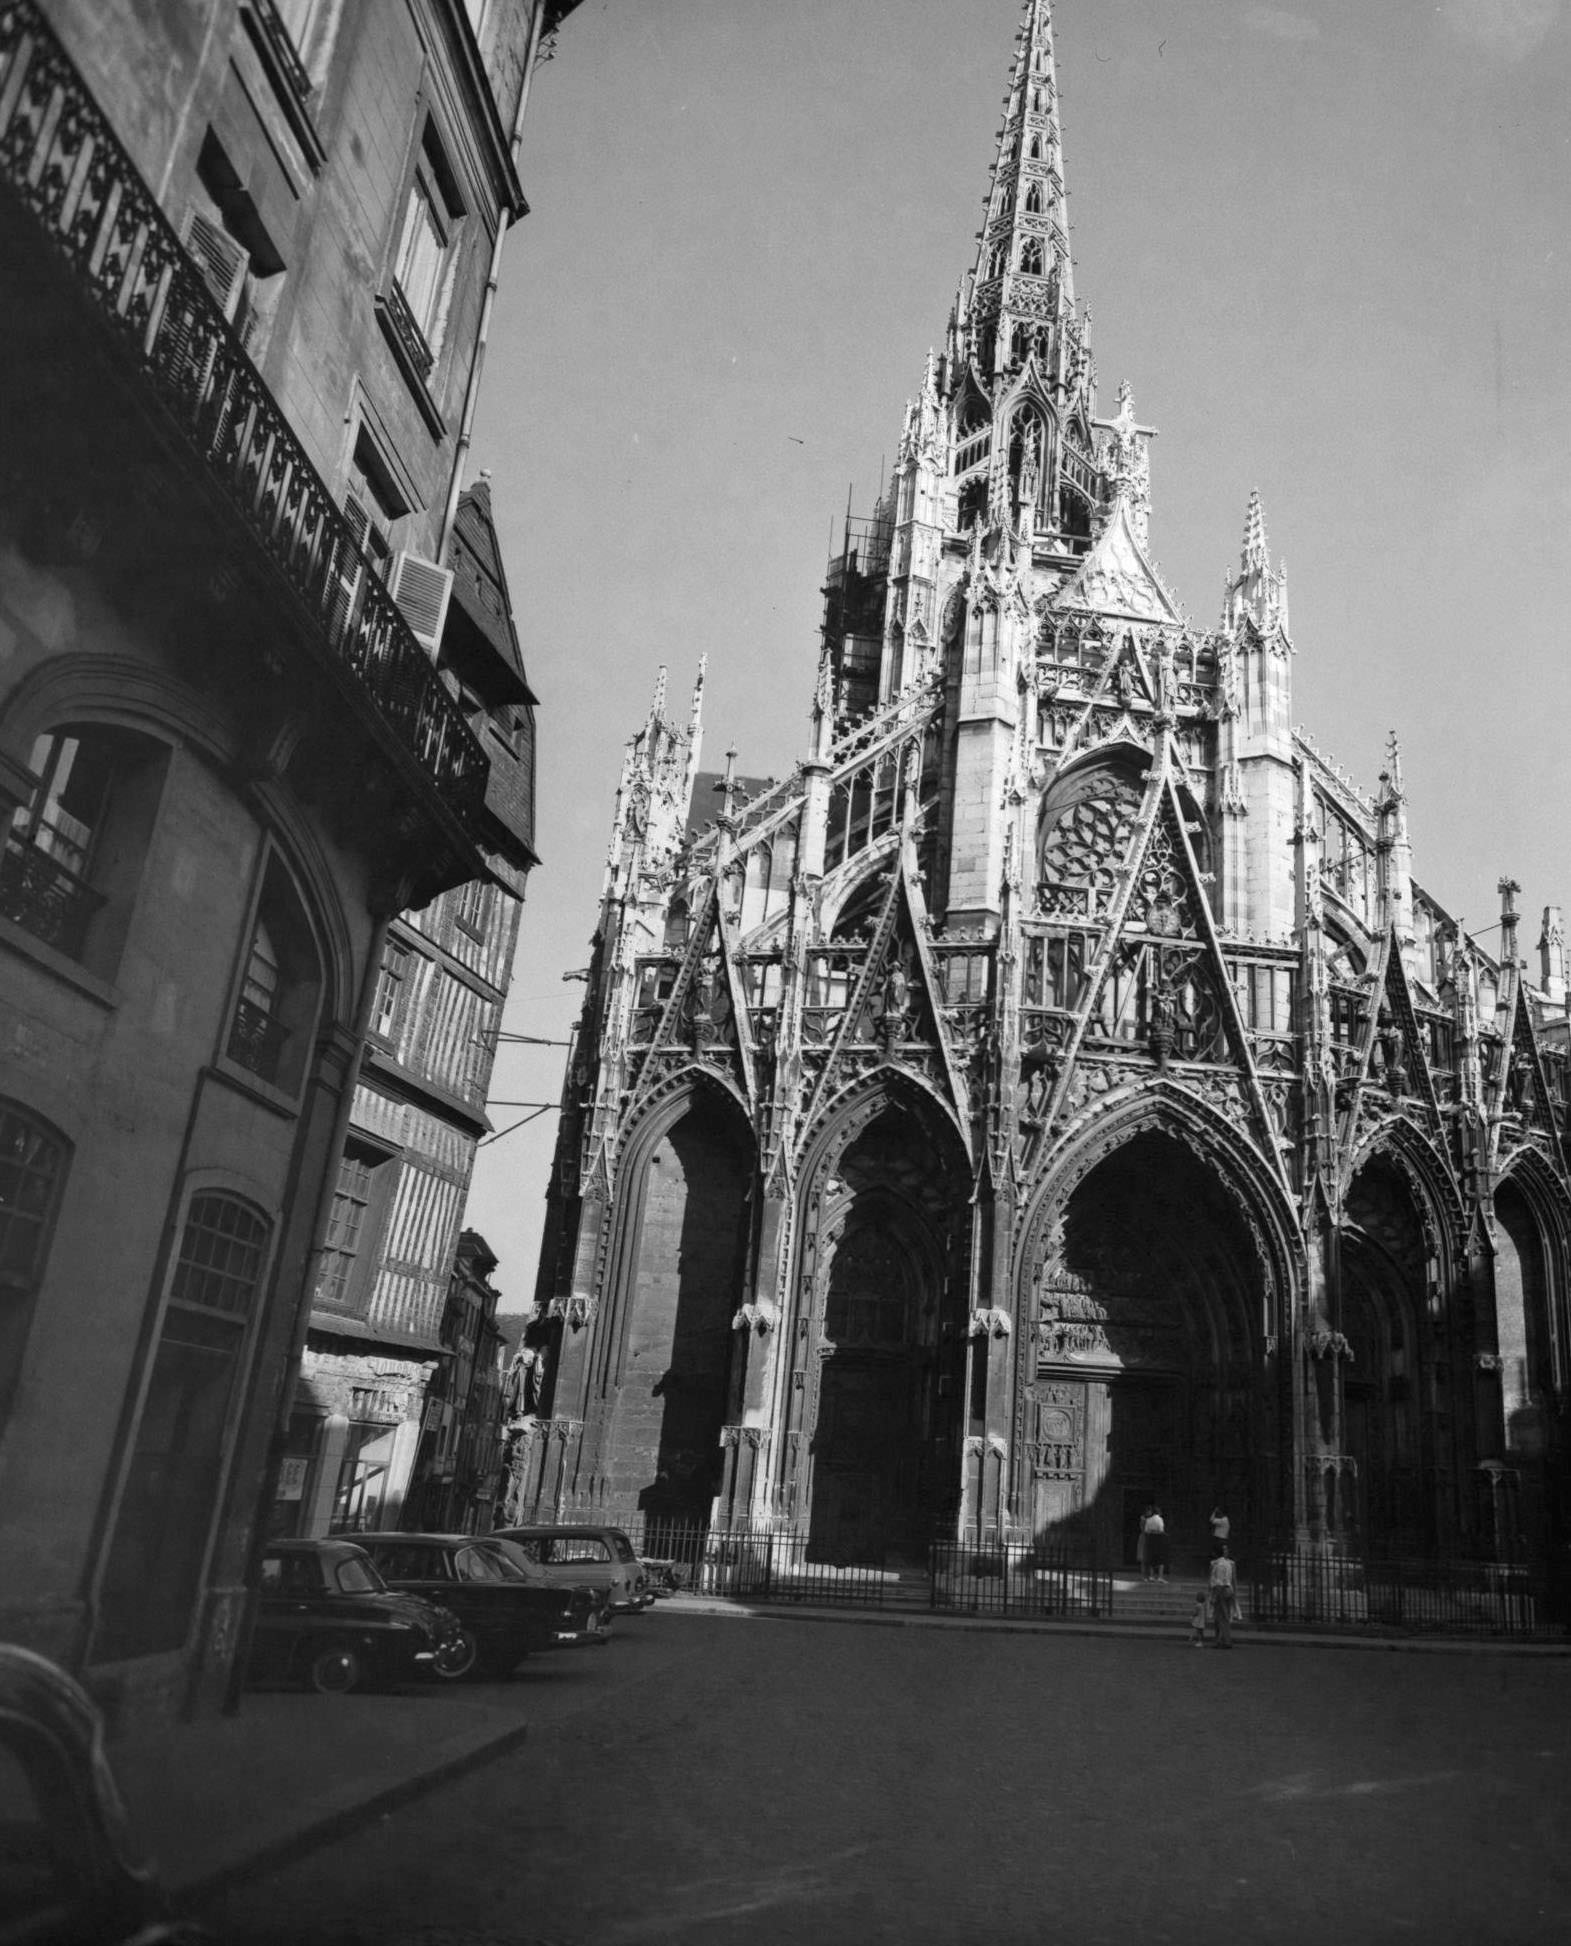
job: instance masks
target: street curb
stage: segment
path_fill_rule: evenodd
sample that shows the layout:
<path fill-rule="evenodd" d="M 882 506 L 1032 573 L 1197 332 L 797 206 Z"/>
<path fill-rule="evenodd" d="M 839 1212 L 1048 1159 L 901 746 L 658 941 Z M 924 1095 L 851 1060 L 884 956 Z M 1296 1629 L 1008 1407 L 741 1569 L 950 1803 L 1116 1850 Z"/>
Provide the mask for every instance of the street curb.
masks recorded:
<path fill-rule="evenodd" d="M 240 1883 L 290 1863 L 375 1819 L 416 1799 L 522 1744 L 528 1735 L 528 1723 L 520 1723 L 484 1737 L 417 1772 L 402 1777 L 367 1796 L 335 1807 L 221 1864 L 185 1879 L 167 1878 L 164 1884 L 176 1908 L 188 1908 L 207 1903 Z"/>
<path fill-rule="evenodd" d="M 763 1621 L 802 1621 L 1016 1635 L 1096 1637 L 1169 1642 L 1188 1646 L 1187 1624 L 1051 1621 L 913 1612 L 859 1611 L 829 1607 L 762 1607 L 678 1595 L 656 1605 L 674 1612 Z M 1235 1640 L 1235 1647 L 1305 1647 L 1426 1654 L 1497 1655 L 1530 1659 L 1571 1657 L 1571 1642 L 1517 1642 L 1489 1639 L 1396 1637 L 1256 1629 L 1246 1624 Z"/>

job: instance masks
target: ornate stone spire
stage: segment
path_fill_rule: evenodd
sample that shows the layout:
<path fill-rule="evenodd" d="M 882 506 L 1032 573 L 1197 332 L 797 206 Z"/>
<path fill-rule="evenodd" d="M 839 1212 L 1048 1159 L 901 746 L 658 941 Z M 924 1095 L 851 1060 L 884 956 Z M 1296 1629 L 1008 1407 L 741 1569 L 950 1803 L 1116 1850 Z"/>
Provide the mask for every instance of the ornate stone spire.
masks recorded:
<path fill-rule="evenodd" d="M 973 360 L 989 378 L 1034 353 L 1043 369 L 1059 365 L 1065 349 L 1065 324 L 1073 321 L 1073 286 L 1049 0 L 1027 0 L 993 169 L 986 216 L 965 309 Z"/>
<path fill-rule="evenodd" d="M 1248 506 L 1239 573 L 1228 581 L 1224 598 L 1223 627 L 1234 633 L 1244 619 L 1251 621 L 1263 636 L 1279 631 L 1285 639 L 1288 634 L 1288 608 L 1284 564 L 1273 571 L 1270 565 L 1263 510 L 1258 490 L 1252 490 Z"/>

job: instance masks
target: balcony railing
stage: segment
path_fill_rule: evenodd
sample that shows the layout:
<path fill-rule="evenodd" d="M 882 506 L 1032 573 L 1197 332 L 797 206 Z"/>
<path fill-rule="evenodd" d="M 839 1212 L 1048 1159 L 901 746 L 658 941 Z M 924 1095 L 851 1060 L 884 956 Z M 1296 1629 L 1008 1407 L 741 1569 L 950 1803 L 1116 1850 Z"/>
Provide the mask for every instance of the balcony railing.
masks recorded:
<path fill-rule="evenodd" d="M 289 1038 L 286 1025 L 250 1000 L 243 998 L 238 1003 L 230 1032 L 227 1049 L 229 1057 L 242 1067 L 270 1082 L 278 1080 L 284 1049 Z"/>
<path fill-rule="evenodd" d="M 65 954 L 79 956 L 88 924 L 103 902 L 102 897 L 61 863 L 34 846 L 9 836 L 0 855 L 0 915 Z"/>
<path fill-rule="evenodd" d="M 355 540 L 344 518 L 74 65 L 32 0 L 0 4 L 0 185 L 35 215 L 51 247 L 74 268 L 98 314 L 139 364 L 167 412 L 316 621 L 319 643 L 334 662 L 351 671 L 380 714 L 448 802 L 467 814 L 481 801 L 487 768 L 484 750 L 434 671 L 432 664 Z"/>

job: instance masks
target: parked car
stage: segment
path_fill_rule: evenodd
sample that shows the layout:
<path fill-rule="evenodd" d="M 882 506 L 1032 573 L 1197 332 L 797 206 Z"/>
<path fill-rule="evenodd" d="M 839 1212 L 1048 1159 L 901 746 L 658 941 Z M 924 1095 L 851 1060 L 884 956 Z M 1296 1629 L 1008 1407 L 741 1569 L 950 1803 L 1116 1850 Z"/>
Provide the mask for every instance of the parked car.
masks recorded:
<path fill-rule="evenodd" d="M 591 1613 L 599 1616 L 599 1626 L 576 1634 L 570 1631 L 558 1632 L 557 1646 L 579 1644 L 605 1646 L 611 1639 L 613 1619 L 604 1588 L 587 1581 L 564 1583 L 556 1579 L 518 1543 L 495 1533 L 484 1537 L 486 1545 L 503 1556 L 516 1577 L 535 1587 L 554 1590 L 573 1587 L 588 1596 L 592 1604 Z"/>
<path fill-rule="evenodd" d="M 80 1685 L 55 1664 L 23 1648 L 0 1644 L 0 1938 L 35 1946 L 198 1946 L 211 1935 L 173 1920 L 156 1876 L 132 1843 L 124 1807 L 105 1754 L 101 1713 Z"/>
<path fill-rule="evenodd" d="M 579 1585 L 533 1584 L 486 1536 L 394 1533 L 364 1534 L 357 1537 L 391 1588 L 439 1601 L 457 1613 L 469 1647 L 466 1673 L 505 1677 L 526 1654 L 601 1633 L 606 1625 L 604 1593 Z"/>
<path fill-rule="evenodd" d="M 524 1526 L 500 1530 L 497 1537 L 516 1542 L 558 1585 L 588 1584 L 605 1591 L 612 1612 L 636 1612 L 650 1606 L 655 1597 L 646 1571 L 627 1535 L 619 1528 L 595 1525 L 565 1525 L 557 1526 Z"/>
<path fill-rule="evenodd" d="M 370 1681 L 394 1684 L 427 1674 L 450 1677 L 464 1672 L 466 1649 L 461 1624 L 452 1611 L 389 1589 L 362 1547 L 344 1540 L 275 1540 L 263 1557 L 259 1605 L 247 1677 L 299 1680 L 321 1693 L 346 1693 Z"/>

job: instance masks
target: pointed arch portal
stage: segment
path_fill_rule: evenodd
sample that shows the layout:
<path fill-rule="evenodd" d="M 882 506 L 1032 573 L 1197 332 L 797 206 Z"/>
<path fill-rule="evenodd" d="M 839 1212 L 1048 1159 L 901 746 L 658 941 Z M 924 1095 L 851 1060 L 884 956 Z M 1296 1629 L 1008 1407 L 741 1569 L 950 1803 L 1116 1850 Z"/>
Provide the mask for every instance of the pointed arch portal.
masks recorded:
<path fill-rule="evenodd" d="M 938 1141 L 927 1117 L 891 1098 L 858 1132 L 825 1174 L 817 1261 L 803 1292 L 812 1355 L 807 1371 L 807 1534 L 812 1558 L 841 1562 L 879 1559 L 906 1546 L 919 1551 L 956 1504 L 964 1359 L 965 1265 L 969 1179 L 958 1144 Z"/>
<path fill-rule="evenodd" d="M 648 1515 L 707 1521 L 720 1470 L 720 1434 L 730 1399 L 735 1312 L 741 1300 L 753 1166 L 750 1131 L 740 1112 L 717 1089 L 693 1089 L 682 1111 L 639 1144 L 630 1184 L 636 1215 L 618 1253 L 627 1291 L 616 1371 L 613 1460 L 609 1484 L 618 1501 Z"/>
<path fill-rule="evenodd" d="M 1421 1459 L 1419 1375 L 1429 1254 L 1424 1219 L 1408 1176 L 1391 1155 L 1376 1152 L 1354 1177 L 1347 1194 L 1341 1242 L 1342 1330 L 1350 1349 L 1343 1376 L 1343 1447 L 1354 1463 L 1338 1479 L 1343 1505 L 1332 1510 L 1342 1531 L 1377 1552 L 1415 1553 L 1434 1543 L 1438 1512 L 1423 1479 L 1426 1469 L 1438 1479 L 1451 1470 L 1443 1440 L 1437 1440 L 1427 1469 Z M 1436 1432 L 1450 1421 L 1449 1398 L 1437 1403 Z"/>
<path fill-rule="evenodd" d="M 1071 1189 L 1056 1220 L 1040 1230 L 1021 1298 L 1021 1331 L 1035 1327 L 1025 1358 L 1017 1518 L 1040 1542 L 1073 1537 L 1090 1542 L 1103 1560 L 1133 1562 L 1141 1510 L 1152 1499 L 1162 1507 L 1175 1566 L 1195 1566 L 1205 1557 L 1211 1506 L 1225 1505 L 1239 1534 L 1270 1520 L 1270 1483 L 1257 1476 L 1269 1408 L 1259 1385 L 1265 1275 L 1250 1227 L 1216 1173 L 1172 1135 L 1145 1128 L 1100 1161 Z"/>

